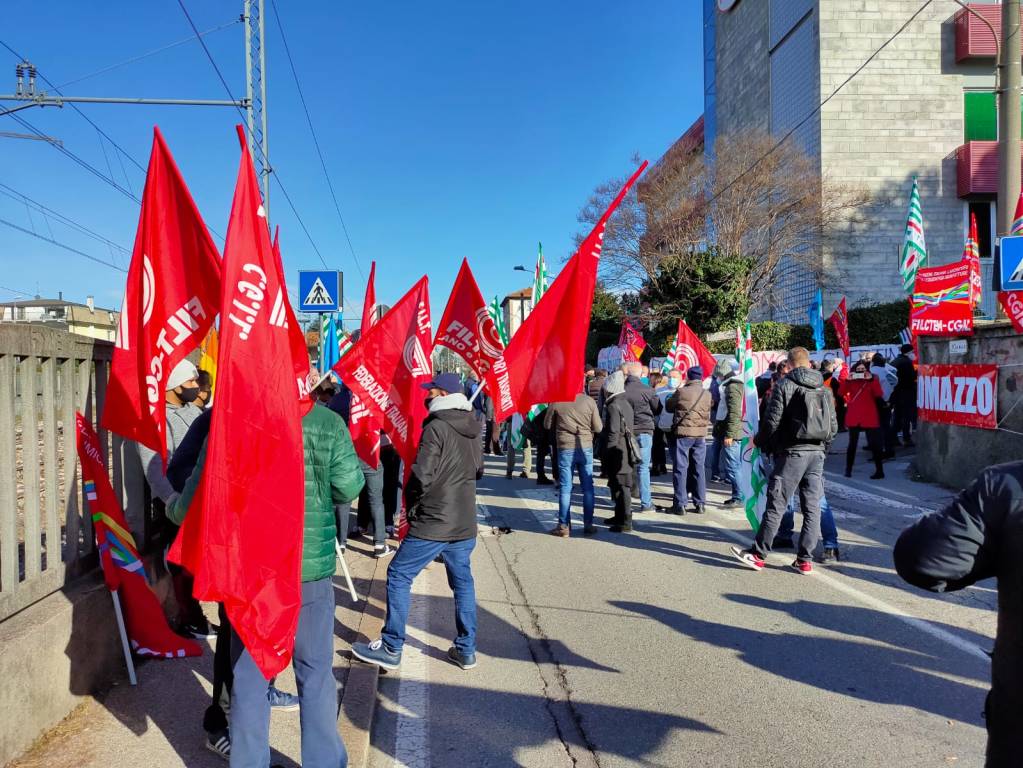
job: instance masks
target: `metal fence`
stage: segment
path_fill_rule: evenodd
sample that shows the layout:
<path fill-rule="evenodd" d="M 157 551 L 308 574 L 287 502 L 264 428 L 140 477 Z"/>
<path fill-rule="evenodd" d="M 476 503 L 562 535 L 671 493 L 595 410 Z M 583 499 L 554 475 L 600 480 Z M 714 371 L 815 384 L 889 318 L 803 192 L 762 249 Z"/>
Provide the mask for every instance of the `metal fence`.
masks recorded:
<path fill-rule="evenodd" d="M 75 414 L 79 410 L 96 426 L 105 400 L 113 344 L 42 326 L 7 324 L 0 326 L 0 621 L 64 587 L 69 582 L 98 566 L 91 518 L 84 503 L 76 445 Z M 98 430 L 106 465 L 131 527 L 144 539 L 150 527 L 150 504 L 134 445 L 103 430 Z"/>

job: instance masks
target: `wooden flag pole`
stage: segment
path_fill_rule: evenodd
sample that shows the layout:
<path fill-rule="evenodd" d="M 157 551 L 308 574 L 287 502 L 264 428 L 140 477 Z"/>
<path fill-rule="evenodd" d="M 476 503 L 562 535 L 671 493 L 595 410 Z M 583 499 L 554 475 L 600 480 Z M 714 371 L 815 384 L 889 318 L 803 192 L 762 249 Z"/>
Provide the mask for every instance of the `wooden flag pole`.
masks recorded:
<path fill-rule="evenodd" d="M 353 602 L 359 602 L 359 597 L 354 586 L 344 555 L 345 549 L 339 542 L 335 540 L 335 545 L 336 557 L 340 562 L 342 571 Z"/>
<path fill-rule="evenodd" d="M 137 685 L 137 681 L 135 669 L 127 636 L 118 592 L 115 589 L 110 592 L 112 599 L 116 618 L 130 683 L 133 687 Z"/>

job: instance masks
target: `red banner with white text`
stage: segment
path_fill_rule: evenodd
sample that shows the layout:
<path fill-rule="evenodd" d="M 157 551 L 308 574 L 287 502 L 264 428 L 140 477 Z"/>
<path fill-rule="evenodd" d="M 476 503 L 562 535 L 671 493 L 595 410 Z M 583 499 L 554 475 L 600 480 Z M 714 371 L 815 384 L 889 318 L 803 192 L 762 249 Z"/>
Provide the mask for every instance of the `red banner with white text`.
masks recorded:
<path fill-rule="evenodd" d="M 942 364 L 938 365 L 920 365 L 918 373 L 918 391 L 917 395 L 918 413 L 920 419 L 933 422 L 986 429 L 995 429 L 997 425 L 997 364 L 966 364 L 952 365 Z"/>
<path fill-rule="evenodd" d="M 912 296 L 911 331 L 914 336 L 953 336 L 972 335 L 974 331 L 973 308 L 971 301 L 971 268 L 967 260 L 948 265 L 918 269 L 914 291 Z"/>
<path fill-rule="evenodd" d="M 1017 334 L 1023 334 L 1023 291 L 1006 291 L 999 293 L 999 301 L 1002 307 L 1011 321 Z"/>

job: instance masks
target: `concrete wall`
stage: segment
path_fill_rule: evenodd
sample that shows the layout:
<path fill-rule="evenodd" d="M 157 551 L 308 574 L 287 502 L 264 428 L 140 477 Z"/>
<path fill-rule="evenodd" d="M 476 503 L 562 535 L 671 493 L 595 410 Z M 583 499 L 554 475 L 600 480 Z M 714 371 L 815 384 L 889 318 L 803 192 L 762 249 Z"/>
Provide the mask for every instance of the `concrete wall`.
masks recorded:
<path fill-rule="evenodd" d="M 824 248 L 826 305 L 830 307 L 845 293 L 853 305 L 903 298 L 898 268 L 912 177 L 919 176 L 926 238 L 931 265 L 959 260 L 963 248 L 965 203 L 957 198 L 955 151 L 964 141 L 963 94 L 966 87 L 993 88 L 993 61 L 958 65 L 954 61 L 954 30 L 950 20 L 958 8 L 951 3 L 933 3 L 822 109 L 821 116 L 821 156 L 824 181 L 854 186 L 870 194 L 870 205 L 856 212 L 838 232 L 839 238 Z M 820 97 L 825 99 L 920 8 L 917 0 L 819 0 L 820 52 Z"/>
<path fill-rule="evenodd" d="M 769 78 L 770 74 L 768 47 L 769 23 L 767 0 L 740 1 L 729 13 L 718 13 L 716 33 L 716 90 L 717 136 L 752 130 L 767 132 L 770 128 Z"/>
<path fill-rule="evenodd" d="M 1008 322 L 978 325 L 975 336 L 968 341 L 968 352 L 964 355 L 950 355 L 948 339 L 920 339 L 921 362 L 925 364 L 994 363 L 999 364 L 996 414 L 1001 421 L 999 430 L 978 429 L 920 421 L 917 439 L 916 470 L 925 478 L 957 489 L 965 486 L 981 471 L 990 465 L 1023 459 L 1023 403 L 1018 402 L 1023 398 L 1023 336 L 1016 334 Z"/>

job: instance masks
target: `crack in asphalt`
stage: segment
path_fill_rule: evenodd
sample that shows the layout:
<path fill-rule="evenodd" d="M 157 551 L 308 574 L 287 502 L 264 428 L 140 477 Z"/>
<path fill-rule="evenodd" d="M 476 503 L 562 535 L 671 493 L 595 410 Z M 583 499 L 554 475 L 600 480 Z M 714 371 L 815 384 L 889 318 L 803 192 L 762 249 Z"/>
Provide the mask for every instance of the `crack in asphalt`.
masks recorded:
<path fill-rule="evenodd" d="M 510 556 L 501 543 L 502 536 L 494 536 L 494 544 L 501 555 L 517 596 L 516 600 L 492 549 L 486 539 L 485 546 L 499 576 L 509 605 L 515 614 L 541 681 L 546 708 L 551 717 L 558 737 L 573 766 L 580 766 L 580 757 L 573 753 L 572 743 L 566 736 L 562 719 L 557 710 L 559 704 L 567 710 L 567 716 L 578 735 L 578 739 L 585 747 L 592 764 L 597 768 L 601 766 L 596 747 L 590 739 L 584 728 L 581 714 L 577 711 L 573 699 L 573 692 L 568 680 L 566 670 L 556 658 L 549 639 L 541 626 L 538 612 L 528 603 L 523 586 L 514 569 L 523 553 L 521 549 Z M 544 671 L 545 664 L 553 667 L 556 677 L 555 685 L 562 695 L 563 701 L 552 695 L 552 685 Z M 533 633 L 527 632 L 516 607 L 525 608 Z M 485 505 L 479 504 L 490 520 L 495 518 Z"/>

